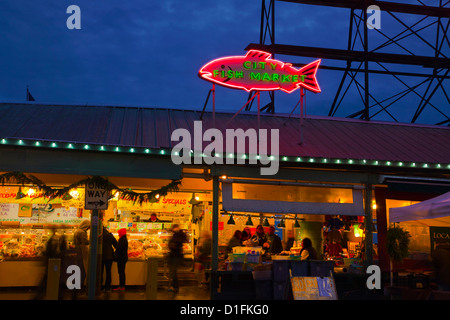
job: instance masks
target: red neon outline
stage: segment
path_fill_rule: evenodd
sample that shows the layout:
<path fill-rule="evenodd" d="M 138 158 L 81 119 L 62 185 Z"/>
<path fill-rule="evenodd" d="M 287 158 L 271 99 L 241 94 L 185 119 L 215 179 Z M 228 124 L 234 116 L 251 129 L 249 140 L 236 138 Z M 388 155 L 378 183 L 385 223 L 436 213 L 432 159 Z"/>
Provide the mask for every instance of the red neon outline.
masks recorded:
<path fill-rule="evenodd" d="M 215 59 L 210 61 L 201 67 L 198 74 L 201 79 L 215 83 L 219 85 L 236 89 L 240 89 L 249 92 L 253 90 L 260 91 L 266 91 L 281 90 L 288 93 L 291 93 L 302 86 L 306 89 L 317 93 L 321 92 L 316 76 L 317 70 L 321 62 L 321 58 L 312 62 L 299 69 L 292 67 L 292 64 L 273 59 L 268 59 L 273 55 L 270 53 L 258 50 L 249 50 L 245 56 L 228 56 Z M 244 61 L 246 57 L 251 55 L 261 55 L 260 60 L 262 62 L 271 63 L 277 63 L 280 67 L 281 70 L 285 70 L 288 75 L 302 75 L 302 71 L 308 69 L 314 65 L 313 73 L 309 78 L 313 83 L 313 85 L 306 84 L 305 82 L 298 82 L 294 84 L 291 90 L 283 88 L 279 83 L 274 82 L 272 87 L 260 87 L 253 85 L 249 87 L 244 85 L 231 84 L 214 78 L 211 72 L 204 69 L 221 61 L 225 64 L 236 63 L 234 60 L 238 62 Z"/>

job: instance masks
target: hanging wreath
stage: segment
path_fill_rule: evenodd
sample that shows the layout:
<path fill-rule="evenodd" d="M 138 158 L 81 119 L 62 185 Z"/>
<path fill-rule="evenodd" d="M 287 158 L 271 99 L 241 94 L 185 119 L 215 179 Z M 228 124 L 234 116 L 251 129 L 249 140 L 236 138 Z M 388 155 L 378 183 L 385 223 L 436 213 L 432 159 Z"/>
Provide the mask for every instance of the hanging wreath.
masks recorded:
<path fill-rule="evenodd" d="M 25 184 L 37 187 L 42 191 L 39 195 L 39 197 L 45 197 L 50 199 L 59 198 L 63 198 L 67 196 L 70 190 L 83 186 L 90 183 L 105 185 L 106 190 L 109 191 L 109 199 L 113 198 L 116 193 L 119 192 L 119 199 L 141 203 L 145 202 L 157 202 L 157 196 L 163 197 L 172 192 L 178 192 L 181 180 L 173 180 L 167 185 L 159 189 L 148 192 L 136 192 L 131 189 L 125 189 L 117 187 L 117 186 L 104 177 L 98 176 L 94 176 L 81 180 L 63 188 L 56 188 L 48 186 L 41 180 L 32 175 L 27 175 L 21 172 L 8 172 L 0 175 L 0 182 L 2 186 L 6 183 L 15 182 L 24 186 Z"/>
<path fill-rule="evenodd" d="M 409 255 L 409 250 L 410 238 L 411 236 L 409 232 L 400 227 L 396 226 L 388 229 L 387 234 L 387 250 L 389 255 L 392 260 L 397 261 L 401 261 Z"/>

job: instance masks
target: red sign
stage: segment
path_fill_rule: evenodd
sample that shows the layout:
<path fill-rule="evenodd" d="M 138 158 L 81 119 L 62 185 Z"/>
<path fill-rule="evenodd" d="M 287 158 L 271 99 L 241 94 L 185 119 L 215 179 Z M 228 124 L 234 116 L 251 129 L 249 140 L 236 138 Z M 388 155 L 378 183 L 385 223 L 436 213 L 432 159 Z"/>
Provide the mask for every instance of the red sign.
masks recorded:
<path fill-rule="evenodd" d="M 224 229 L 224 222 L 220 222 L 219 220 L 218 225 L 218 230 L 220 231 Z M 212 231 L 212 222 L 210 222 L 210 231 Z"/>
<path fill-rule="evenodd" d="M 293 68 L 291 63 L 286 63 L 270 58 L 272 54 L 257 50 L 249 50 L 245 56 L 230 56 L 216 59 L 203 66 L 199 71 L 199 76 L 208 81 L 227 87 L 249 91 L 266 91 L 281 90 L 290 93 L 301 87 L 316 92 L 321 91 L 316 79 L 316 73 L 321 60 L 317 60 L 299 69 Z"/>

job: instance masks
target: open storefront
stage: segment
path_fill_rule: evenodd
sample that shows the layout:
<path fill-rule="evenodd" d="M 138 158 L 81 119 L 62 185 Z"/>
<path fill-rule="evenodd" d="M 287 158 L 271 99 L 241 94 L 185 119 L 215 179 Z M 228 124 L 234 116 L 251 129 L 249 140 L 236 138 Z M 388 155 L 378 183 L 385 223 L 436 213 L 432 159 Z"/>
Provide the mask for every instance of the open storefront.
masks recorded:
<path fill-rule="evenodd" d="M 273 225 L 283 244 L 283 256 L 295 259 L 299 254 L 299 243 L 305 237 L 310 237 L 321 258 L 332 261 L 335 273 L 365 275 L 365 266 L 372 264 L 389 265 L 383 245 L 388 224 L 386 218 L 386 199 L 422 201 L 427 197 L 411 199 L 393 195 L 383 177 L 387 175 L 409 176 L 448 179 L 447 147 L 440 148 L 434 143 L 432 150 L 410 152 L 401 146 L 413 146 L 417 136 L 433 142 L 439 134 L 447 142 L 449 129 L 440 127 L 394 126 L 390 124 L 308 117 L 303 120 L 304 145 L 299 144 L 299 118 L 274 115 L 259 117 L 253 114 L 241 115 L 230 124 L 232 113 L 202 113 L 203 131 L 218 124 L 220 130 L 226 130 L 225 125 L 247 128 L 259 127 L 269 129 L 283 127 L 280 133 L 279 169 L 274 175 L 261 176 L 260 165 L 248 162 L 250 154 L 231 153 L 232 163 L 206 163 L 202 161 L 176 165 L 170 157 L 174 143 L 169 138 L 174 128 L 185 128 L 188 132 L 193 130 L 192 124 L 201 116 L 194 111 L 151 108 L 131 108 L 40 105 L 39 115 L 45 115 L 53 130 L 33 125 L 37 114 L 35 105 L 0 104 L 6 121 L 19 111 L 27 126 L 18 125 L 12 120 L 7 131 L 0 131 L 0 169 L 2 173 L 21 172 L 35 176 L 52 188 L 64 188 L 89 176 L 102 176 L 123 190 L 144 193 L 160 190 L 175 180 L 181 181 L 180 190 L 168 192 L 155 201 L 133 202 L 112 194 L 103 218 L 103 224 L 114 233 L 121 227 L 127 228 L 130 242 L 129 261 L 127 268 L 127 285 L 141 285 L 147 282 L 146 258 L 157 257 L 161 262 L 158 269 L 159 280 L 166 281 L 163 260 L 171 223 L 179 223 L 189 234 L 190 241 L 185 247 L 186 274 L 195 279 L 192 267 L 196 251 L 195 244 L 203 231 L 209 231 L 212 237 L 210 278 L 215 281 L 220 272 L 249 272 L 256 265 L 232 264 L 225 251 L 233 232 L 249 226 L 253 235 L 257 225 Z M 31 194 L 40 192 L 33 183 L 11 181 L 3 184 L 0 201 L 3 243 L 3 258 L 0 268 L 12 262 L 24 265 L 39 257 L 39 252 L 54 223 L 67 235 L 67 239 L 81 220 L 91 219 L 91 212 L 84 207 L 83 186 L 72 191 L 71 198 L 58 197 L 50 202 Z M 4 286 L 36 286 L 36 276 L 25 283 L 1 275 Z M 214 282 L 210 297 L 215 298 L 222 288 Z M 245 254 L 256 254 L 258 250 L 243 248 Z M 27 196 L 17 200 L 18 189 Z M 117 283 L 117 272 L 113 268 L 113 283 Z M 150 222 L 152 212 L 160 221 Z M 74 115 L 80 119 L 76 125 L 71 121 Z M 244 163 L 238 163 L 235 159 L 245 159 Z M 35 251 L 25 249 L 32 244 Z M 391 150 L 399 150 L 395 157 Z M 287 242 L 293 243 L 287 251 Z M 203 140 L 203 147 L 209 144 Z"/>

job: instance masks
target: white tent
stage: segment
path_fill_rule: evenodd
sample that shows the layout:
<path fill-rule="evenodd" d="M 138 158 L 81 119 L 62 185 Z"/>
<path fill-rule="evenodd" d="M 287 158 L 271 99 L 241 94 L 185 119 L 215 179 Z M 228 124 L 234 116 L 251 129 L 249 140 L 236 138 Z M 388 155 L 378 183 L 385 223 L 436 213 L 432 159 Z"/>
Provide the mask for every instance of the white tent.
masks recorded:
<path fill-rule="evenodd" d="M 422 224 L 430 226 L 450 226 L 450 192 L 431 199 L 412 205 L 403 207 L 391 208 L 389 211 L 389 221 L 393 222 L 416 221 Z"/>

